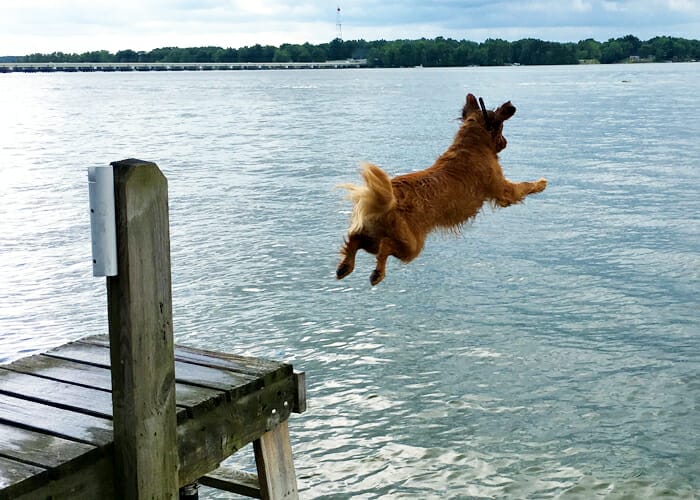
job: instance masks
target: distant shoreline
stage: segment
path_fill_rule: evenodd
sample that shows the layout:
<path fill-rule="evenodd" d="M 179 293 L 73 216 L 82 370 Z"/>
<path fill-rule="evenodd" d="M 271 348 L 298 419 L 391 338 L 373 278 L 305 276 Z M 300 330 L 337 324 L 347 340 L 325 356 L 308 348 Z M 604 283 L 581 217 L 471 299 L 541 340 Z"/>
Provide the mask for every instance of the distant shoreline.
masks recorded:
<path fill-rule="evenodd" d="M 522 65 L 568 65 L 595 62 L 603 64 L 630 62 L 691 62 L 700 60 L 700 41 L 667 36 L 657 36 L 645 41 L 633 35 L 621 37 L 601 42 L 589 38 L 578 42 L 553 42 L 530 38 L 511 41 L 491 37 L 480 43 L 439 37 L 433 39 L 401 40 L 344 40 L 337 38 L 328 43 L 314 45 L 310 44 L 255 45 L 238 48 L 212 46 L 196 47 L 162 47 L 147 51 L 121 50 L 115 53 L 104 50 L 85 52 L 81 54 L 57 52 L 44 54 L 38 53 L 21 56 L 0 56 L 0 63 L 50 63 L 84 63 L 89 66 L 74 66 L 89 71 L 90 66 L 124 64 L 138 69 L 149 63 L 156 70 L 164 68 L 186 69 L 263 69 L 312 68 L 336 67 L 340 62 L 341 67 L 348 67 L 345 61 L 363 61 L 367 67 L 452 67 Z M 129 68 L 129 66 L 103 66 L 109 68 Z"/>
<path fill-rule="evenodd" d="M 299 63 L 276 63 L 272 62 L 264 63 L 102 63 L 0 63 L 0 73 L 86 73 L 93 72 L 116 73 L 141 72 L 182 72 L 205 71 L 253 71 L 276 70 L 351 69 L 370 68 L 365 60 L 350 60 L 346 61 L 338 61 Z M 629 60 L 617 64 L 666 64 L 672 61 L 639 61 Z M 601 63 L 595 62 L 579 62 L 579 65 L 597 65 Z M 537 65 L 504 64 L 500 67 L 509 66 L 541 66 Z M 496 67 L 491 65 L 485 66 L 470 65 L 456 67 Z M 453 68 L 457 66 L 438 66 L 424 69 L 443 68 Z M 416 68 L 423 69 L 422 65 L 402 68 Z M 681 61 L 690 63 L 699 61 Z M 373 69 L 388 69 L 386 68 L 372 68 Z"/>

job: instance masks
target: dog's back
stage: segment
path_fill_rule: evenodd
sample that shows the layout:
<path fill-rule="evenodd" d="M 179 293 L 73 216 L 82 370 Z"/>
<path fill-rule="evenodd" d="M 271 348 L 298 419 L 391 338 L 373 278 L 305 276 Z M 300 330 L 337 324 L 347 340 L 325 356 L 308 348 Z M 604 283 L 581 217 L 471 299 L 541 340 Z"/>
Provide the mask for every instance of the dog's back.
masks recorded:
<path fill-rule="evenodd" d="M 397 202 L 396 209 L 416 231 L 429 232 L 436 228 L 453 230 L 477 214 L 485 199 L 484 183 L 479 174 L 483 168 L 471 169 L 475 161 L 488 163 L 492 161 L 497 163 L 496 158 L 475 158 L 469 162 L 458 161 L 450 155 L 441 155 L 432 167 L 421 171 L 392 178 L 392 185 Z"/>

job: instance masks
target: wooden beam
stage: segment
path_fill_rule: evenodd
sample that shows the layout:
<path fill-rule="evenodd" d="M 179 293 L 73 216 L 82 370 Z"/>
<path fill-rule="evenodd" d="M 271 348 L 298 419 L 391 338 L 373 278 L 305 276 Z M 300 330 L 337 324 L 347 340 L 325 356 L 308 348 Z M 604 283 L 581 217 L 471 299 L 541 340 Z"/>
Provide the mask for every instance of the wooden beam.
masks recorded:
<path fill-rule="evenodd" d="M 185 421 L 178 426 L 180 462 L 180 485 L 192 483 L 217 468 L 221 462 L 247 444 L 252 442 L 290 416 L 291 404 L 296 390 L 292 376 L 264 387 L 254 393 L 229 401 L 223 402 L 206 413 Z"/>
<path fill-rule="evenodd" d="M 294 399 L 294 403 L 292 411 L 300 414 L 305 412 L 307 408 L 306 385 L 306 376 L 304 371 L 293 371 L 293 375 L 296 387 L 296 394 Z"/>
<path fill-rule="evenodd" d="M 73 470 L 66 474 L 61 473 L 58 478 L 43 482 L 43 485 L 38 488 L 34 488 L 23 494 L 9 495 L 8 499 L 17 500 L 35 500 L 39 499 L 64 500 L 107 500 L 120 499 L 124 497 L 115 497 L 115 488 L 113 484 L 113 467 L 111 454 L 93 456 L 93 460 L 82 466 L 77 470 Z"/>
<path fill-rule="evenodd" d="M 222 466 L 199 479 L 199 483 L 205 486 L 253 498 L 261 498 L 259 482 L 256 474 L 240 471 L 226 466 Z"/>
<path fill-rule="evenodd" d="M 114 418 L 114 481 L 117 497 L 137 500 L 156 498 L 178 498 L 178 469 L 172 312 L 169 225 L 167 181 L 156 164 L 133 159 L 113 162 L 117 235 L 118 275 L 107 279 L 113 410 Z"/>
<path fill-rule="evenodd" d="M 295 471 L 293 461 L 287 420 L 285 421 L 263 435 L 253 443 L 260 486 L 261 496 L 264 500 L 279 500 L 286 499 L 295 500 L 299 499 Z"/>

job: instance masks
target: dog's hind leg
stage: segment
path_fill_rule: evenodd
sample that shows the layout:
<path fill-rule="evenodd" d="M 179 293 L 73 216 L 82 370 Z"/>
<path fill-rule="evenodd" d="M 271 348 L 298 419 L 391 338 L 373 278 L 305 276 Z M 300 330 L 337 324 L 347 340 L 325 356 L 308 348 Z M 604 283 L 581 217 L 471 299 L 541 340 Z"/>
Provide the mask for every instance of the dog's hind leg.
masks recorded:
<path fill-rule="evenodd" d="M 346 241 L 341 249 L 342 260 L 338 265 L 336 271 L 336 279 L 342 279 L 354 271 L 356 253 L 362 247 L 362 238 L 356 234 L 351 234 Z"/>
<path fill-rule="evenodd" d="M 541 179 L 535 182 L 524 182 L 514 183 L 506 180 L 502 190 L 495 198 L 496 203 L 503 208 L 522 201 L 527 195 L 537 193 L 544 191 L 547 185 L 546 179 Z"/>
<path fill-rule="evenodd" d="M 386 264 L 388 257 L 394 253 L 395 249 L 391 239 L 384 238 L 380 241 L 377 253 L 375 270 L 371 273 L 370 280 L 371 285 L 374 286 L 381 282 L 384 279 L 386 271 Z"/>

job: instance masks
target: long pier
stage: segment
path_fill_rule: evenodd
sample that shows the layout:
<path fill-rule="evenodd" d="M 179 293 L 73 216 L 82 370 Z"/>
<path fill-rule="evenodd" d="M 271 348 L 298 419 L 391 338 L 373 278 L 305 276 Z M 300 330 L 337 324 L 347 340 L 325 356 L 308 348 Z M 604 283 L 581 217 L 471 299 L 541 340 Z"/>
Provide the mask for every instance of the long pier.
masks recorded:
<path fill-rule="evenodd" d="M 129 72 L 176 71 L 221 71 L 244 70 L 273 70 L 296 69 L 332 69 L 361 68 L 367 66 L 367 59 L 344 60 L 321 62 L 267 62 L 223 63 L 166 63 L 162 62 L 152 63 L 141 62 L 137 63 L 97 63 L 93 62 L 77 63 L 56 63 L 52 62 L 40 63 L 0 63 L 0 73 L 43 73 L 66 72 Z"/>

